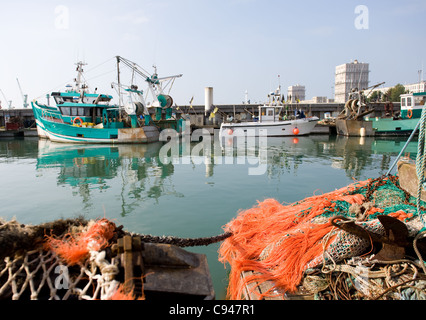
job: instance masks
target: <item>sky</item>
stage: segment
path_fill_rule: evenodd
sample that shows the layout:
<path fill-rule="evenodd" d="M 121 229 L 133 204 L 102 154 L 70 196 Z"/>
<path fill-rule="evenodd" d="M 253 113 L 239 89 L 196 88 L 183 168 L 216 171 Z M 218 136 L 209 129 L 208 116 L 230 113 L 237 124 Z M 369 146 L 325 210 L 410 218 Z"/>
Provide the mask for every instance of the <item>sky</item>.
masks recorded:
<path fill-rule="evenodd" d="M 286 95 L 287 86 L 299 84 L 306 87 L 306 100 L 316 96 L 334 97 L 334 72 L 337 65 L 354 61 L 369 63 L 369 85 L 385 82 L 385 87 L 417 82 L 426 59 L 426 42 L 424 36 L 426 21 L 426 0 L 389 1 L 375 0 L 316 1 L 248 0 L 101 0 L 60 0 L 36 1 L 22 0 L 8 1 L 0 0 L 0 90 L 0 100 L 4 109 L 7 105 L 3 94 L 15 108 L 21 108 L 23 101 L 16 78 L 30 101 L 36 98 L 45 103 L 45 94 L 62 89 L 76 77 L 75 63 L 80 60 L 86 61 L 85 76 L 90 88 L 97 87 L 98 91 L 115 95 L 110 83 L 117 81 L 115 56 L 119 55 L 136 63 L 150 73 L 157 67 L 159 76 L 182 74 L 174 83 L 170 94 L 177 105 L 188 105 L 193 96 L 193 105 L 204 105 L 205 87 L 213 87 L 213 104 L 238 104 L 244 102 L 246 93 L 252 103 L 266 102 L 268 93 L 280 85 Z M 146 88 L 141 79 L 141 88 Z"/>

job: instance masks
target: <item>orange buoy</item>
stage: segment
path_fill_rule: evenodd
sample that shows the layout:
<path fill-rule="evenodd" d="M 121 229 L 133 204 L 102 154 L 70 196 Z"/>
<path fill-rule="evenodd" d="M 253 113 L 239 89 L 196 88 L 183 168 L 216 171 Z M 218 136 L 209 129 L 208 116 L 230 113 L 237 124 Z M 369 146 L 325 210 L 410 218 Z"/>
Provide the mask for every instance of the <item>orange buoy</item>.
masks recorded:
<path fill-rule="evenodd" d="M 299 130 L 296 126 L 293 130 L 293 134 L 296 135 L 300 134 L 299 133 Z"/>
<path fill-rule="evenodd" d="M 74 117 L 73 124 L 73 125 L 77 125 L 77 121 L 79 122 L 79 126 L 81 127 L 83 123 L 82 119 L 80 117 L 76 117 L 75 119 Z"/>

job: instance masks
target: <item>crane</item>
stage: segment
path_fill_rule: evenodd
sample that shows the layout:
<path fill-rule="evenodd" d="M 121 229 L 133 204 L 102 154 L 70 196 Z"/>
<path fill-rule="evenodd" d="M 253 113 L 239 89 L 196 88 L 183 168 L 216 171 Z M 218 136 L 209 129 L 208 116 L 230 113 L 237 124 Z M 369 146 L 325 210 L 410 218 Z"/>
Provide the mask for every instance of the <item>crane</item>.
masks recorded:
<path fill-rule="evenodd" d="M 11 109 L 12 101 L 8 101 L 8 100 L 5 95 L 3 91 L 0 89 L 0 91 L 2 94 L 5 100 L 7 105 L 8 105 L 8 108 Z"/>
<path fill-rule="evenodd" d="M 21 88 L 18 78 L 15 80 L 17 80 L 18 86 L 20 90 L 23 100 L 23 104 L 24 108 L 27 108 L 29 104 L 27 103 L 28 95 L 24 95 Z"/>

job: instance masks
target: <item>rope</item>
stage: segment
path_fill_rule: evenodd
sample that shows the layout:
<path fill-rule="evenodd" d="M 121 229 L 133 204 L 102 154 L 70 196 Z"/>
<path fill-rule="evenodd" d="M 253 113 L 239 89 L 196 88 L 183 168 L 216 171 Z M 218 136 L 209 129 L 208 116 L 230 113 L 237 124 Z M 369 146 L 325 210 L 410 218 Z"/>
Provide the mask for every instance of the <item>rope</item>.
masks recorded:
<path fill-rule="evenodd" d="M 155 236 L 136 233 L 132 235 L 140 236 L 142 242 L 149 243 L 171 244 L 180 247 L 206 246 L 215 243 L 220 242 L 230 237 L 233 234 L 230 232 L 226 232 L 216 236 L 196 238 L 183 238 L 172 236 Z"/>
<path fill-rule="evenodd" d="M 417 201 L 417 212 L 423 224 L 423 227 L 426 227 L 426 223 L 422 214 L 420 206 L 422 188 L 424 184 L 425 180 L 424 172 L 426 168 L 426 157 L 425 153 L 426 147 L 426 141 L 425 137 L 426 133 L 426 108 L 423 108 L 420 120 L 418 143 L 418 150 L 416 160 L 416 172 L 418 180 Z"/>

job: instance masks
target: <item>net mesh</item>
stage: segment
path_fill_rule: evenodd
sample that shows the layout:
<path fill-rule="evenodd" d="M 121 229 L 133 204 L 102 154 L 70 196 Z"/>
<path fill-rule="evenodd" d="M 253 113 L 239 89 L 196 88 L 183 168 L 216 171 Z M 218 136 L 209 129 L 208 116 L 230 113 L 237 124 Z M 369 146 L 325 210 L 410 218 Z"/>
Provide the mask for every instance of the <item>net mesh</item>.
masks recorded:
<path fill-rule="evenodd" d="M 267 199 L 259 203 L 254 207 L 241 212 L 223 228 L 228 232 L 232 232 L 232 236 L 224 241 L 219 250 L 219 260 L 231 266 L 228 288 L 228 298 L 239 299 L 243 297 L 243 291 L 247 284 L 253 282 L 261 283 L 267 281 L 274 283 L 272 291 L 278 289 L 282 292 L 295 292 L 303 277 L 305 271 L 329 263 L 335 263 L 371 252 L 371 241 L 335 227 L 330 222 L 331 218 L 341 216 L 366 230 L 382 235 L 386 232 L 378 217 L 380 215 L 388 215 L 406 223 L 410 237 L 421 232 L 422 224 L 415 205 L 416 199 L 399 187 L 398 176 L 387 176 L 354 183 L 346 187 L 322 195 L 310 197 L 293 204 L 283 205 L 272 199 Z M 251 276 L 241 277 L 241 272 L 254 271 Z"/>
<path fill-rule="evenodd" d="M 124 290 L 121 280 L 116 278 L 119 273 L 119 261 L 107 253 L 115 233 L 115 224 L 105 219 L 89 221 L 86 226 L 78 223 L 70 228 L 68 222 L 59 222 L 60 228 L 51 225 L 39 228 L 32 228 L 24 227 L 15 221 L 0 224 L 0 241 L 3 245 L 12 238 L 14 242 L 11 250 L 5 250 L 0 263 L 0 299 L 23 300 L 27 299 L 36 300 L 42 299 L 55 300 L 128 300 L 135 299 L 134 293 Z M 41 229 L 46 234 L 42 237 Z"/>

